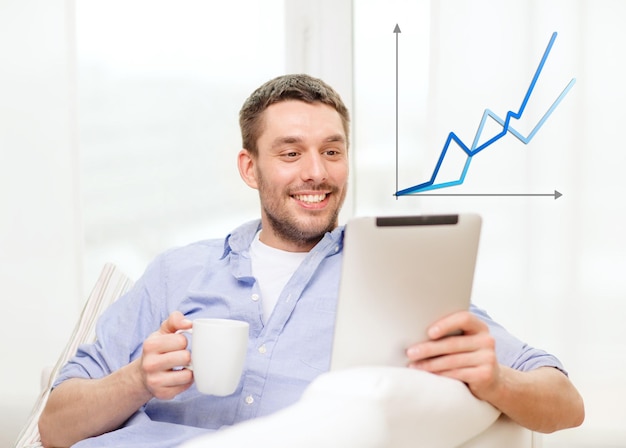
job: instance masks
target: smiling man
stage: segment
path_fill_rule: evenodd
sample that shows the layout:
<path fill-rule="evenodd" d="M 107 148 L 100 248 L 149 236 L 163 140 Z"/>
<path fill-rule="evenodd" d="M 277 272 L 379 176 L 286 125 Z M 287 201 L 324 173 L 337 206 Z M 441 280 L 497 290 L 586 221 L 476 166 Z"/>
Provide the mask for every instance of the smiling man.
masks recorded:
<path fill-rule="evenodd" d="M 99 446 L 170 447 L 206 432 L 272 413 L 296 402 L 308 384 L 328 369 L 342 256 L 343 230 L 337 219 L 347 191 L 349 114 L 338 94 L 321 80 L 305 75 L 285 75 L 265 83 L 246 100 L 240 113 L 243 147 L 237 158 L 241 178 L 259 193 L 262 219 L 244 224 L 223 239 L 202 241 L 165 252 L 153 261 L 131 291 L 114 303 L 98 320 L 96 343 L 80 347 L 75 357 L 62 369 L 40 420 L 40 430 L 44 446 L 94 447 Z M 463 380 L 476 397 L 488 401 L 525 427 L 546 432 L 580 424 L 584 414 L 582 400 L 556 357 L 519 341 L 472 304 L 471 311 L 457 313 L 432 325 L 429 334 L 433 340 L 407 348 L 407 366 Z M 244 373 L 235 394 L 225 397 L 204 396 L 195 389 L 191 370 L 178 368 L 191 362 L 186 339 L 178 330 L 191 328 L 193 318 L 218 317 L 246 320 L 250 325 L 250 336 Z M 440 338 L 459 329 L 461 336 Z"/>

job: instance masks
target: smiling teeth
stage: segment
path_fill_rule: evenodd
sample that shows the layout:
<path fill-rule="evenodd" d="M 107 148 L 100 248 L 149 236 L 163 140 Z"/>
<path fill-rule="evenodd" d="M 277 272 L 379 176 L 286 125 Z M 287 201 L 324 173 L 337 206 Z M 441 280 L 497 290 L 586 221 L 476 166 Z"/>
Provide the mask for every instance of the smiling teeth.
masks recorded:
<path fill-rule="evenodd" d="M 319 194 L 315 195 L 295 195 L 294 197 L 299 200 L 304 202 L 311 203 L 318 203 L 324 200 L 326 196 L 326 194 Z"/>

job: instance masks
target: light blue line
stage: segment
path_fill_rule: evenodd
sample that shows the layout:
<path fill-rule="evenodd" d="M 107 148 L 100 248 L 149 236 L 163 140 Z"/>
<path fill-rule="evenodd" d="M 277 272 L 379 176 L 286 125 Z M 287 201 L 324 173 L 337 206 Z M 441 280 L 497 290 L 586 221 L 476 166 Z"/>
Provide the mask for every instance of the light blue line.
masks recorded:
<path fill-rule="evenodd" d="M 515 129 L 509 126 L 508 132 L 509 131 L 524 144 L 528 144 L 546 121 L 575 83 L 577 79 L 572 79 L 559 96 L 540 120 L 527 137 L 525 137 Z M 500 124 L 504 126 L 504 120 L 488 109 L 486 109 L 484 117 L 488 116 Z"/>

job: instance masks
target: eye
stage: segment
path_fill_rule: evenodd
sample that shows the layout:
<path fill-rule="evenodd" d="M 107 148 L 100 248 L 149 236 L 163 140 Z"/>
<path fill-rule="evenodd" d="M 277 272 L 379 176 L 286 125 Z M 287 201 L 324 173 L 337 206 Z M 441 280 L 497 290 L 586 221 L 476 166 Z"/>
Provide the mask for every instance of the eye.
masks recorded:
<path fill-rule="evenodd" d="M 324 154 L 328 157 L 335 159 L 341 157 L 342 153 L 343 154 L 342 150 L 335 148 L 329 148 L 324 151 Z"/>
<path fill-rule="evenodd" d="M 300 155 L 299 151 L 293 150 L 286 150 L 281 153 L 280 156 L 283 159 L 289 161 L 297 159 Z"/>

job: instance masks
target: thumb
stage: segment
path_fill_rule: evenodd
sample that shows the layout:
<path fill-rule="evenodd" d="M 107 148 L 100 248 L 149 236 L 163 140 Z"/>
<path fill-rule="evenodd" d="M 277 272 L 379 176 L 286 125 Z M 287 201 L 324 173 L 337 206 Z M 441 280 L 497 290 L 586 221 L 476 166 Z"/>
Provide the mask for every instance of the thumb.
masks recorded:
<path fill-rule="evenodd" d="M 173 311 L 169 316 L 161 325 L 158 333 L 165 334 L 170 334 L 175 333 L 180 330 L 188 329 L 192 327 L 192 322 L 188 319 L 179 311 Z"/>

